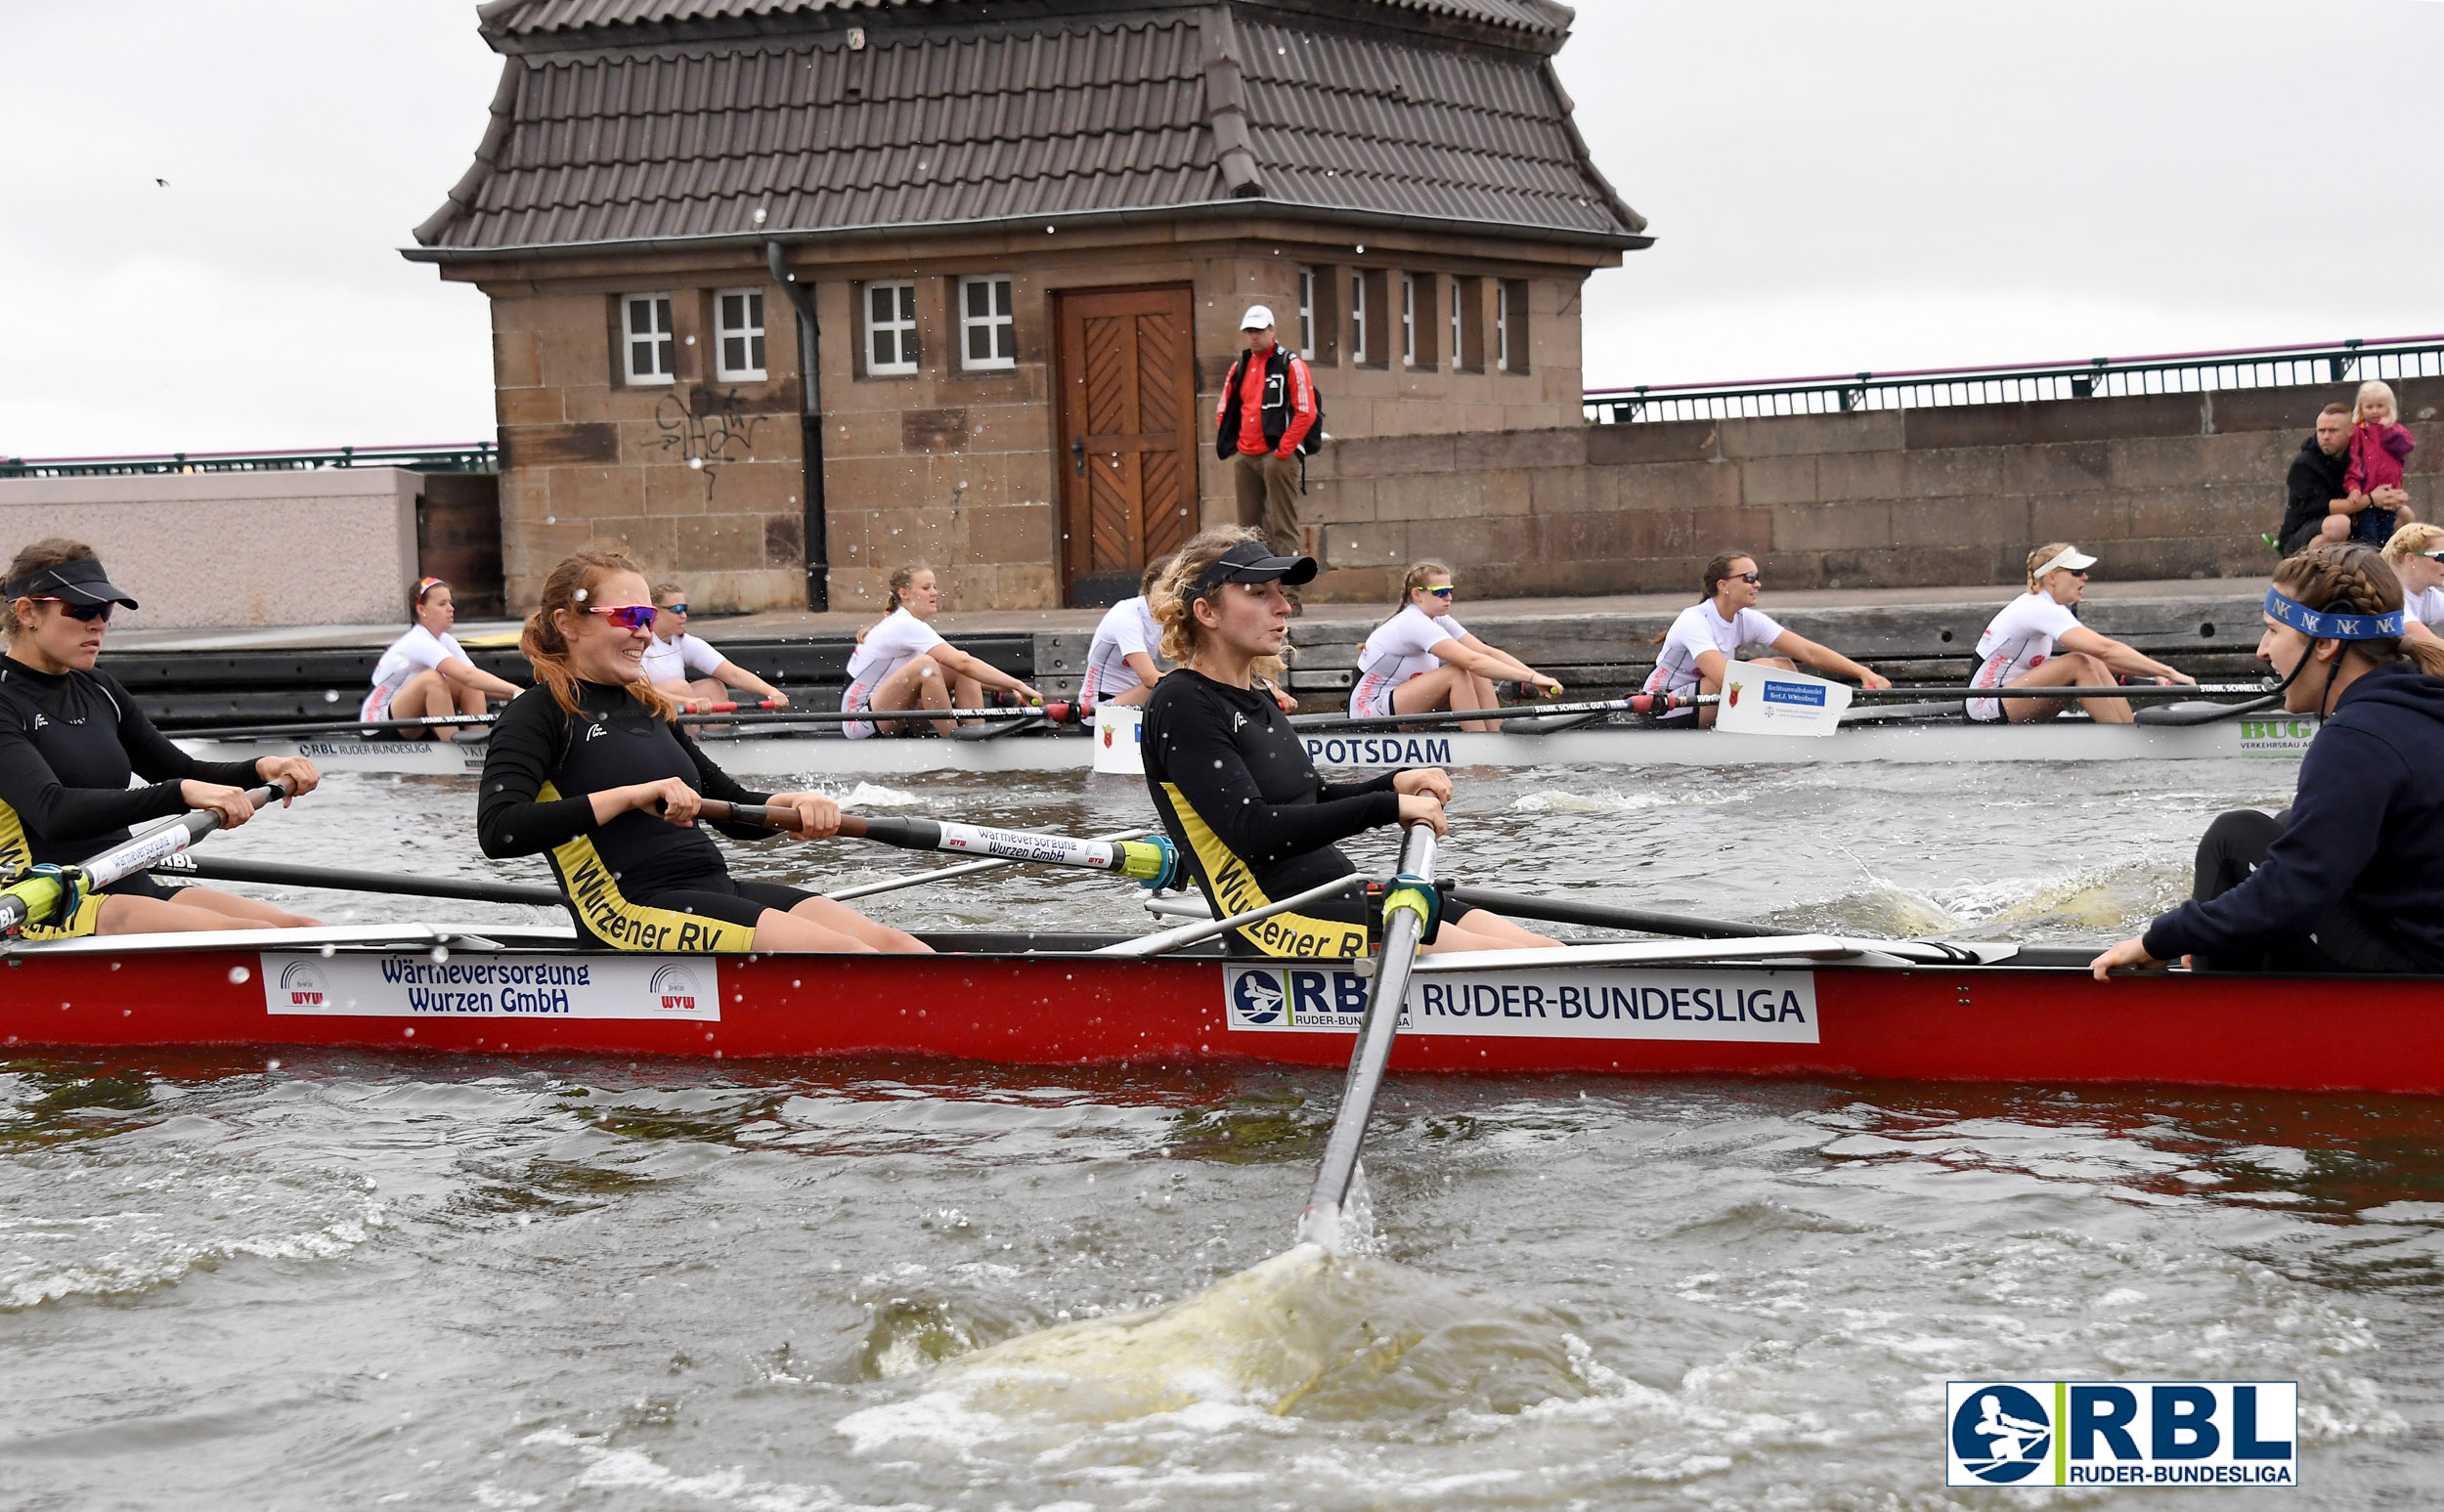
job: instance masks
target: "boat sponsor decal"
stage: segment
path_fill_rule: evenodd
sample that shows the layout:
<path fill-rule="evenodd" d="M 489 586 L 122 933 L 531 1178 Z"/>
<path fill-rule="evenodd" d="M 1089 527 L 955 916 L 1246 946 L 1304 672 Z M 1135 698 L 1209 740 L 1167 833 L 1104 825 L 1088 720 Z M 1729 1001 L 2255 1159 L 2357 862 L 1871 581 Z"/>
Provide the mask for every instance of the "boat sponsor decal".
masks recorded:
<path fill-rule="evenodd" d="M 2005 1486 L 2291 1487 L 2298 1485 L 2296 1381 L 2114 1381 L 1948 1382 L 1946 1407 L 1947 1484 L 1954 1487 Z"/>
<path fill-rule="evenodd" d="M 423 953 L 378 952 L 322 955 L 264 952 L 259 965 L 268 1010 L 271 1015 L 362 1017 L 429 1017 L 672 1019 L 712 1023 L 720 1021 L 719 965 L 713 958 L 674 959 L 605 954 L 576 958 L 443 952 Z"/>
<path fill-rule="evenodd" d="M 1307 736 L 1303 742 L 1310 759 L 1321 765 L 1407 767 L 1418 766 L 1446 766 L 1454 764 L 1450 737 L 1385 735 L 1339 737 Z"/>
<path fill-rule="evenodd" d="M 433 766 L 479 771 L 484 763 L 484 746 L 435 741 L 353 741 L 335 740 L 298 742 L 294 754 L 318 761 L 361 759 L 376 759 L 388 766 L 401 768 Z"/>
<path fill-rule="evenodd" d="M 1812 972 L 1755 970 L 1607 970 L 1572 968 L 1413 976 L 1404 1005 L 1401 1032 L 1503 1037 L 1817 1043 L 1819 1038 Z M 1232 965 L 1225 972 L 1226 1021 L 1233 1031 L 1356 1033 L 1366 1006 L 1370 978 L 1333 966 Z"/>
<path fill-rule="evenodd" d="M 2238 720 L 2239 743 L 2242 754 L 2296 756 L 2304 754 L 2319 728 L 2315 719 L 2286 714 L 2275 717 Z"/>

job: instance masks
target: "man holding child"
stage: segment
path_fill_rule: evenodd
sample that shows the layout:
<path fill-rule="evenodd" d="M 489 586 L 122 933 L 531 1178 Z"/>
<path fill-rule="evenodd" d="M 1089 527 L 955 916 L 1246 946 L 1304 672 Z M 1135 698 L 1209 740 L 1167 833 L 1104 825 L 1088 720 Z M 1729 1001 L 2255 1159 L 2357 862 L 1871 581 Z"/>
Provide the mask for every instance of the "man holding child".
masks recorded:
<path fill-rule="evenodd" d="M 2356 405 L 2330 403 L 2318 417 L 2314 435 L 2304 442 L 2291 463 L 2287 480 L 2288 504 L 2278 538 L 2279 549 L 2286 557 L 2321 540 L 2367 540 L 2380 546 L 2398 527 L 2417 518 L 2400 480 L 2398 459 L 2387 474 L 2393 481 L 2353 486 L 2353 476 L 2368 477 L 2365 459 L 2354 456 L 2354 440 L 2381 440 L 2400 430 L 2392 389 L 2379 381 L 2363 384 Z"/>

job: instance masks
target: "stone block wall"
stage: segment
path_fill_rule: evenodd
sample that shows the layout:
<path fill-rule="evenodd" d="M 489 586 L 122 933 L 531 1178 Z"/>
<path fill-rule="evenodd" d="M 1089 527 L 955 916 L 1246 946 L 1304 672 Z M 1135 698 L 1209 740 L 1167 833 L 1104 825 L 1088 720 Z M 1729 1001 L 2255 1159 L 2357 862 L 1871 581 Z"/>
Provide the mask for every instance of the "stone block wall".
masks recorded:
<path fill-rule="evenodd" d="M 2262 574 L 2276 558 L 2258 536 L 2281 523 L 2287 467 L 2325 402 L 2352 397 L 2348 384 L 2206 395 L 2179 394 L 1826 415 L 1568 427 L 1486 435 L 1389 437 L 1342 441 L 1312 461 L 1306 509 L 1326 570 L 1311 591 L 1321 598 L 1377 598 L 1411 559 L 1436 555 L 1459 569 L 1472 595 L 1532 595 L 1671 590 L 1690 586 L 1705 559 L 1725 547 L 1753 551 L 1773 584 L 1789 587 L 1874 587 L 2015 583 L 2034 544 L 2070 539 L 2106 559 L 2100 573 L 2125 579 L 2206 578 Z M 2432 520 L 2444 501 L 2444 379 L 2395 384 L 2419 446 L 2409 472 L 2414 507 Z"/>

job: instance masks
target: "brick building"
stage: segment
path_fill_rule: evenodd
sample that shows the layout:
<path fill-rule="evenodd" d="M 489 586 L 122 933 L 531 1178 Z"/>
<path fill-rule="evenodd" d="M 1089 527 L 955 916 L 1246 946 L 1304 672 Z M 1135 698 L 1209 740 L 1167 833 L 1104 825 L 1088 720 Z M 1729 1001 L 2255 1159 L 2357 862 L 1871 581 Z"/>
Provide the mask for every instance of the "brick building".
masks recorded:
<path fill-rule="evenodd" d="M 879 605 L 887 572 L 909 560 L 943 566 L 964 608 L 1103 603 L 1131 590 L 1142 562 L 1236 508 L 1209 418 L 1248 302 L 1267 302 L 1314 363 L 1334 438 L 1539 429 L 1580 423 L 1580 285 L 1650 238 L 1591 161 L 1551 64 L 1572 13 L 1547 0 L 492 0 L 479 23 L 505 65 L 475 163 L 406 253 L 492 299 L 508 597 L 523 606 L 559 553 L 593 536 L 621 536 L 715 610 Z"/>

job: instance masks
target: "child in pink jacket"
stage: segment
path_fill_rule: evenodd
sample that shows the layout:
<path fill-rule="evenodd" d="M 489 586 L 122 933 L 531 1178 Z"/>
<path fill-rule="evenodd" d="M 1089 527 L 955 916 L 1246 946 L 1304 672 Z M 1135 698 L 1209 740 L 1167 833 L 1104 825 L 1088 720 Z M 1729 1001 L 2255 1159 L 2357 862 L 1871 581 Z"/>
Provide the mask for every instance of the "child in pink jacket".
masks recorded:
<path fill-rule="evenodd" d="M 2409 430 L 2397 422 L 2398 407 L 2390 385 L 2375 380 L 2362 383 L 2356 399 L 2345 485 L 2350 495 L 2363 497 L 2381 487 L 2401 488 L 2404 483 L 2405 461 L 2417 444 Z M 2370 506 L 2354 516 L 2351 539 L 2383 544 L 2396 528 L 2396 510 Z"/>

